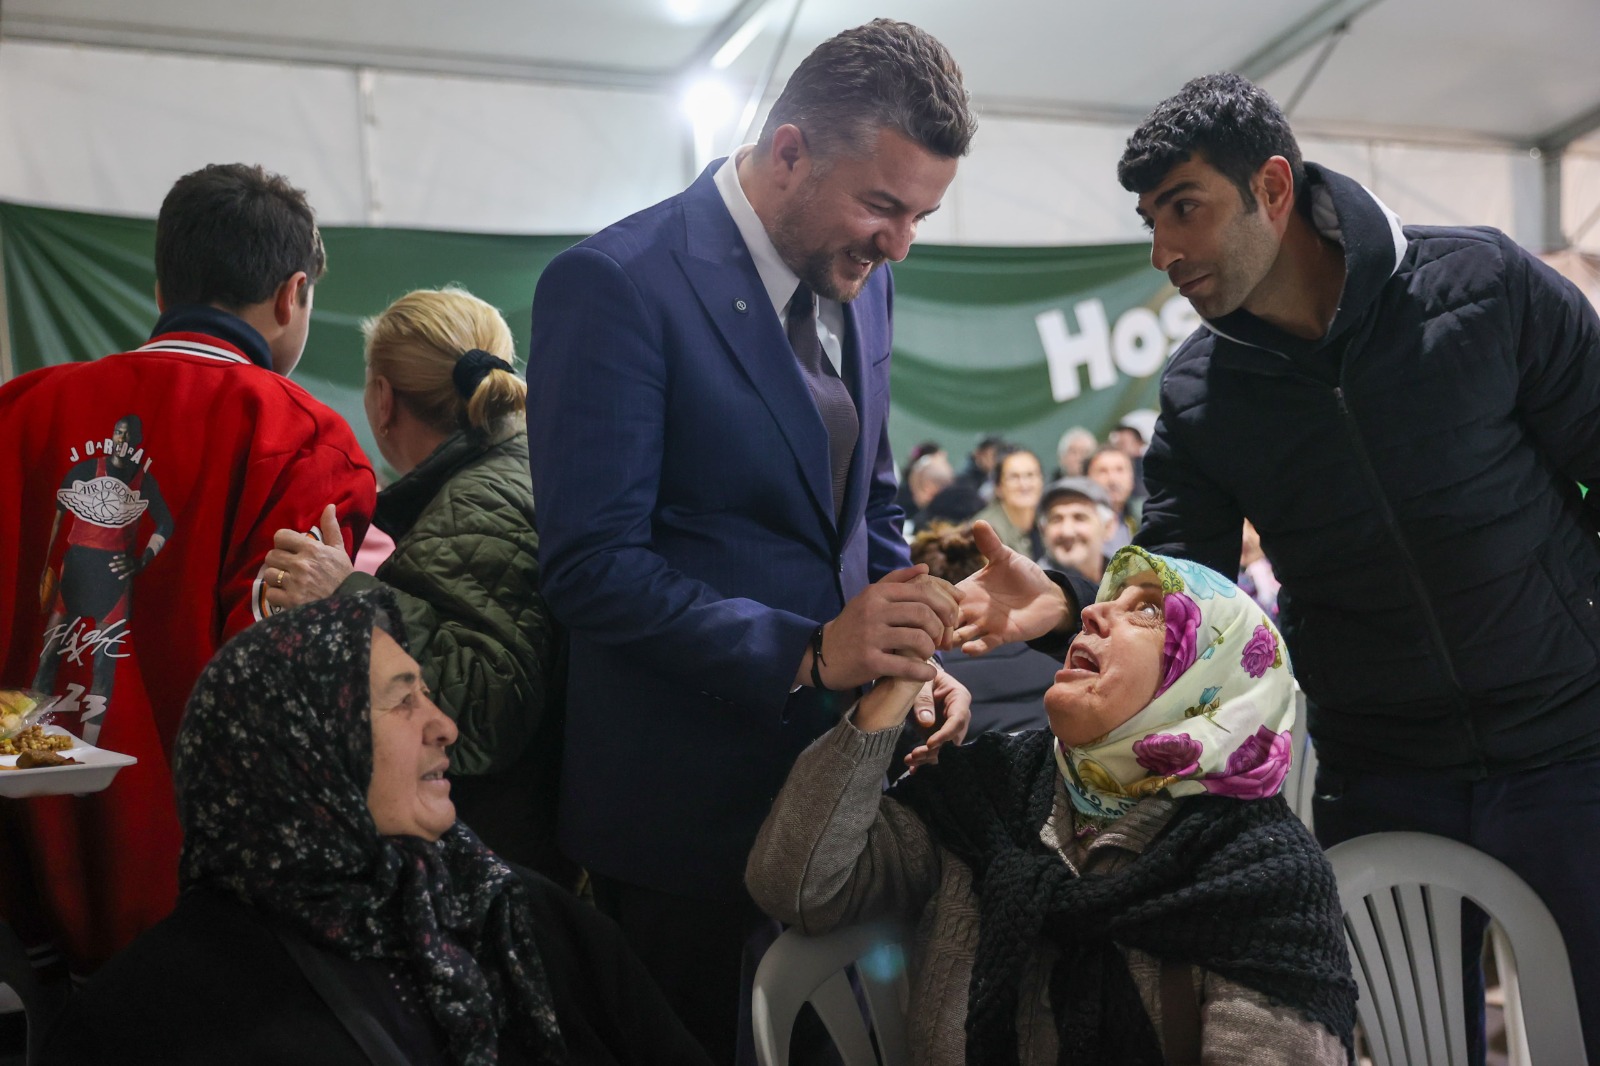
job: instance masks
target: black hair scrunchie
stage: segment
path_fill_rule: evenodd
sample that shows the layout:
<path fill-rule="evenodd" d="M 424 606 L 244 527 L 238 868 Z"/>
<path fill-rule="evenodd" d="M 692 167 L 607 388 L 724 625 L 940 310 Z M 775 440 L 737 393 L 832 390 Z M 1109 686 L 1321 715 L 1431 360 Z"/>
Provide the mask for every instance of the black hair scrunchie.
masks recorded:
<path fill-rule="evenodd" d="M 462 397 L 470 399 L 483 379 L 493 370 L 503 370 L 507 372 L 514 372 L 513 366 L 503 359 L 481 349 L 475 348 L 464 353 L 452 369 L 452 380 L 457 391 Z"/>

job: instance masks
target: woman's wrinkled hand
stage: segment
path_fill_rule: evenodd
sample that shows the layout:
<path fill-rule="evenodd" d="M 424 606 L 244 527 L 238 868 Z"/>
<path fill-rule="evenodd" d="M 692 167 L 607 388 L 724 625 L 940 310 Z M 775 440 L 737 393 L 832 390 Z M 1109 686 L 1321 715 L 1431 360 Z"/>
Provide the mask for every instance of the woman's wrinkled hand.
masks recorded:
<path fill-rule="evenodd" d="M 266 554 L 263 570 L 267 601 L 272 607 L 281 610 L 322 599 L 334 593 L 354 568 L 346 552 L 334 505 L 329 503 L 322 513 L 317 526 L 323 540 L 308 534 L 288 529 L 279 529 L 274 536 L 274 547 Z"/>
<path fill-rule="evenodd" d="M 940 748 L 947 743 L 958 745 L 963 742 L 971 722 L 971 695 L 967 688 L 940 666 L 936 678 L 924 685 L 914 701 L 913 712 L 917 726 L 934 730 L 922 744 L 911 751 L 905 758 L 906 764 L 913 773 L 917 767 L 937 762 Z"/>

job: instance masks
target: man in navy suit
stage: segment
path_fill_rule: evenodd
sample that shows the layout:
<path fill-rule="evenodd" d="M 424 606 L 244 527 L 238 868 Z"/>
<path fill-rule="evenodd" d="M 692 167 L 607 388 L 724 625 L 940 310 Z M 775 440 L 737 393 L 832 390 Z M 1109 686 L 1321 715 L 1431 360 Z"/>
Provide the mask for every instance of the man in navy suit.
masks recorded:
<path fill-rule="evenodd" d="M 921 220 L 938 208 L 975 128 L 958 67 L 940 43 L 916 27 L 881 19 L 823 42 L 794 72 L 755 143 L 710 166 L 687 191 L 611 226 L 552 261 L 537 285 L 528 373 L 531 468 L 540 524 L 544 595 L 572 634 L 560 823 L 564 849 L 590 870 L 598 903 L 611 914 L 715 1060 L 733 1061 L 741 980 L 764 922 L 742 886 L 743 864 L 758 827 L 798 752 L 835 723 L 861 686 L 885 675 L 928 680 L 946 719 L 913 758 L 925 758 L 966 729 L 966 694 L 929 660 L 957 613 L 951 589 L 909 567 L 887 434 L 893 283 L 885 261 L 904 259 Z"/>

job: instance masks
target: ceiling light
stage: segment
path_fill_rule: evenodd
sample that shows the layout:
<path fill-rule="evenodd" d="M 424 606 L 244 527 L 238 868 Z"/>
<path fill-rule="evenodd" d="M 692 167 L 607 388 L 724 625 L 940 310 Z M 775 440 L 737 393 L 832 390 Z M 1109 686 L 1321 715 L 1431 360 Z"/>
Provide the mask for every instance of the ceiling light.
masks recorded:
<path fill-rule="evenodd" d="M 691 83 L 684 91 L 681 102 L 684 111 L 696 128 L 716 129 L 730 122 L 737 104 L 729 87 L 718 79 L 702 78 Z"/>

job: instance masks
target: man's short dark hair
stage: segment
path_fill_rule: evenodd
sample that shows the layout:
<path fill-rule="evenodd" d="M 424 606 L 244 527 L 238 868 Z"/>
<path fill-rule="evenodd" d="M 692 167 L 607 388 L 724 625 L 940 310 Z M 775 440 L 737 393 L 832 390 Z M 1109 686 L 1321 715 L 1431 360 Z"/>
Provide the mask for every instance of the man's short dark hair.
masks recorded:
<path fill-rule="evenodd" d="M 757 145 L 766 150 L 774 132 L 780 125 L 793 124 L 803 132 L 811 152 L 824 159 L 842 153 L 859 154 L 870 147 L 879 129 L 892 129 L 936 155 L 955 159 L 967 154 L 976 125 L 959 67 L 941 42 L 912 24 L 886 19 L 877 19 L 822 42 L 794 71 L 766 119 Z"/>
<path fill-rule="evenodd" d="M 1129 138 L 1118 166 L 1118 179 L 1126 190 L 1140 195 L 1156 188 L 1174 167 L 1198 154 L 1236 186 L 1247 210 L 1255 210 L 1256 202 L 1250 187 L 1251 179 L 1267 160 L 1276 155 L 1288 160 L 1297 193 L 1304 188 L 1304 169 L 1300 150 L 1285 115 L 1270 95 L 1244 77 L 1231 73 L 1219 73 L 1193 78 L 1177 94 L 1161 103 Z"/>
<path fill-rule="evenodd" d="M 256 165 L 214 164 L 181 177 L 165 197 L 157 221 L 155 258 L 157 281 L 166 304 L 210 304 L 237 311 L 269 299 L 278 286 L 298 271 L 305 271 L 314 283 L 324 274 L 326 262 L 322 240 L 304 193 L 282 177 Z"/>

